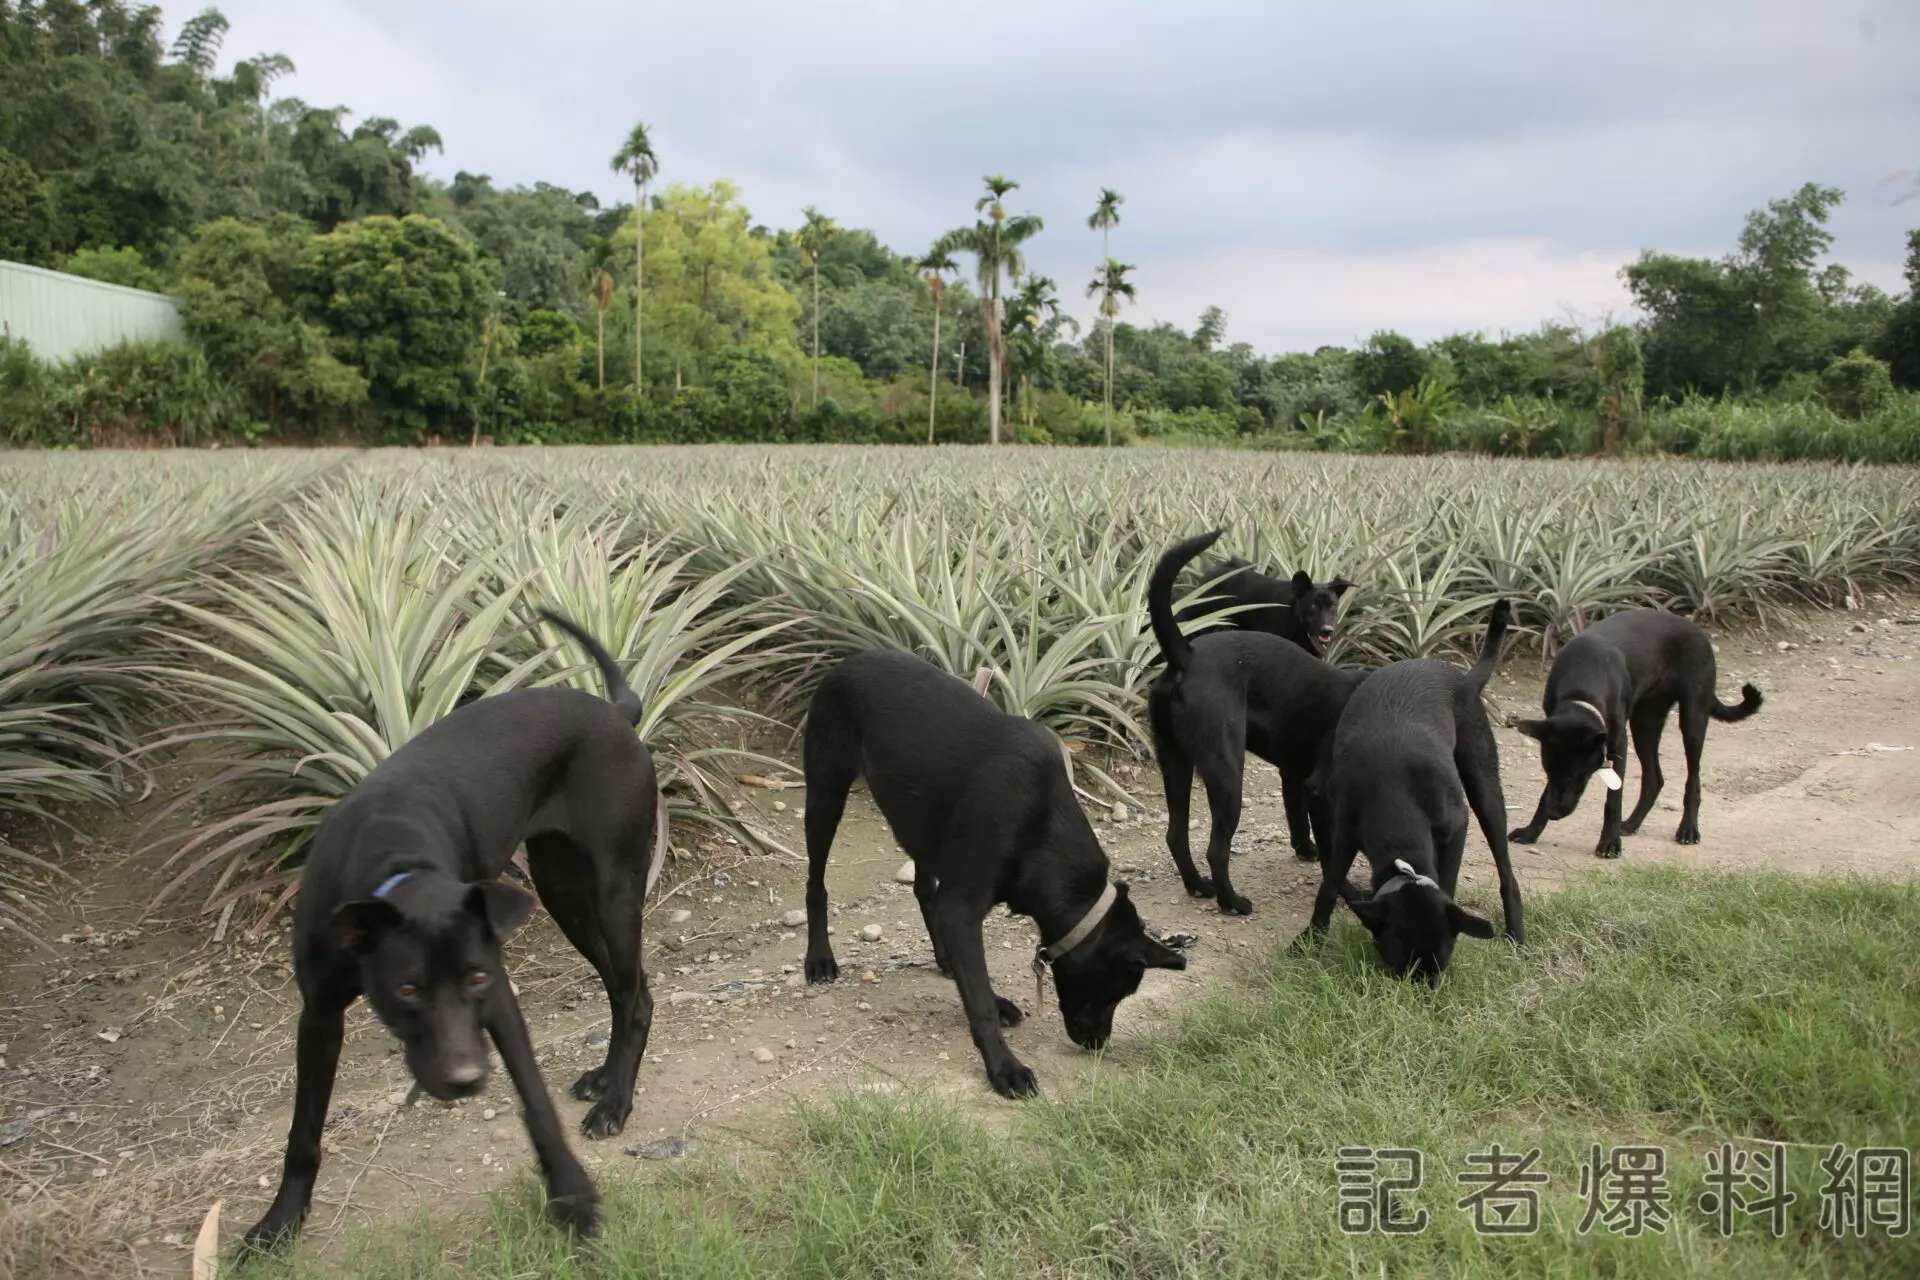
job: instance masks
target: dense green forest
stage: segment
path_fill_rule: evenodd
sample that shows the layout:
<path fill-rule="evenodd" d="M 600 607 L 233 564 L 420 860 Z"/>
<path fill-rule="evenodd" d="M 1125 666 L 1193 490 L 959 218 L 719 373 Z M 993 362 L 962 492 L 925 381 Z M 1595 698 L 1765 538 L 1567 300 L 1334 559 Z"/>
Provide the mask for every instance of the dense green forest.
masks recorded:
<path fill-rule="evenodd" d="M 543 184 L 506 188 L 463 170 L 444 183 L 419 172 L 441 140 L 433 129 L 272 94 L 294 65 L 282 54 L 226 59 L 227 20 L 208 9 L 167 39 L 158 10 L 107 0 L 0 0 L 0 257 L 175 295 L 191 340 L 121 347 L 55 366 L 0 341 L 0 439 L 16 444 L 291 442 L 820 440 L 1241 443 L 1259 446 L 1538 454 L 1662 450 L 1716 457 L 1829 457 L 1920 462 L 1920 231 L 1908 237 L 1907 294 L 1891 298 L 1825 260 L 1838 190 L 1811 184 L 1751 214 L 1729 253 L 1714 261 L 1647 252 L 1624 273 L 1644 320 L 1591 333 L 1555 323 L 1521 336 L 1454 335 L 1425 345 L 1382 331 L 1360 347 L 1266 356 L 1230 339 L 1227 315 L 1209 308 L 1190 329 L 1124 321 L 1140 268 L 1107 255 L 1126 236 L 1121 195 L 1090 192 L 1087 225 L 1049 228 L 1019 210 L 1018 183 L 994 175 L 951 233 L 906 255 L 812 208 L 789 230 L 758 223 L 728 181 L 655 183 L 664 166 L 644 125 L 627 136 L 613 167 L 634 180 L 636 203 L 602 207 L 593 195 Z M 1088 245 L 1087 279 L 1059 282 L 1024 271 L 1024 248 L 1038 235 L 1076 235 Z M 1084 329 L 1063 308 L 1084 296 L 1098 321 Z"/>

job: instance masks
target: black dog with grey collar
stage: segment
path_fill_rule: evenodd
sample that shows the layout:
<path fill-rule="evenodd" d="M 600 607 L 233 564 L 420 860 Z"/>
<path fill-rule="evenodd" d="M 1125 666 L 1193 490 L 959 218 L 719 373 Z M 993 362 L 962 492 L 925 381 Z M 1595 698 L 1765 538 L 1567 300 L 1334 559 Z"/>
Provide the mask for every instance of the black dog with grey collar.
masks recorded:
<path fill-rule="evenodd" d="M 1007 1097 L 1031 1096 L 1037 1089 L 1034 1073 L 1012 1053 L 1000 1029 L 1022 1022 L 1020 1007 L 992 990 L 981 927 L 997 902 L 1033 919 L 1042 933 L 1035 969 L 1051 967 L 1068 1035 L 1085 1048 L 1099 1048 L 1109 1037 L 1117 1004 L 1137 990 L 1147 968 L 1185 969 L 1184 957 L 1148 936 L 1124 885 L 1110 880 L 1110 865 L 1074 793 L 1057 737 L 1038 723 L 1001 712 L 963 682 L 908 654 L 874 650 L 849 657 L 825 675 L 809 709 L 804 740 L 808 939 L 804 972 L 809 983 L 833 981 L 840 971 L 827 935 L 826 863 L 850 787 L 863 777 L 897 841 L 915 863 L 914 889 L 940 970 L 953 977 L 993 1089 Z"/>
<path fill-rule="evenodd" d="M 501 945 L 532 914 L 534 897 L 497 879 L 524 839 L 532 881 L 557 924 L 595 967 L 608 993 L 613 1021 L 607 1059 L 574 1083 L 574 1096 L 594 1102 L 582 1125 L 589 1137 L 618 1134 L 631 1110 L 636 1075 L 650 1027 L 652 1004 L 641 965 L 641 907 L 655 830 L 657 790 L 650 753 L 634 732 L 643 706 L 610 656 L 572 622 L 547 615 L 590 654 L 607 681 L 610 701 L 565 688 L 522 689 L 474 701 L 417 734 L 329 810 L 314 836 L 295 907 L 292 960 L 303 1003 L 297 1032 L 295 1101 L 279 1190 L 269 1210 L 245 1237 L 249 1248 L 271 1247 L 297 1230 L 308 1211 L 349 1004 L 364 993 L 379 1019 L 399 1038 L 418 1088 L 442 1101 L 474 1096 L 486 1085 L 490 1036 L 520 1098 L 557 1220 L 587 1235 L 598 1229 L 601 1203 L 592 1182 L 567 1145 L 502 960 Z"/>

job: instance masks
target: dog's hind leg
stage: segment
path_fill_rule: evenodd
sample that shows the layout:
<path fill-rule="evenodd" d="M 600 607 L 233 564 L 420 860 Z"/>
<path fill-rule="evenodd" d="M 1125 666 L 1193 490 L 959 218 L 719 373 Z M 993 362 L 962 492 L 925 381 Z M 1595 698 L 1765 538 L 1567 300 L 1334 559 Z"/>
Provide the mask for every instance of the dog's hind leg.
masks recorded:
<path fill-rule="evenodd" d="M 326 996 L 321 1002 L 304 1004 L 299 1018 L 296 1045 L 296 1095 L 279 1188 L 270 1209 L 247 1234 L 244 1242 L 249 1249 L 268 1249 L 298 1229 L 307 1214 L 322 1155 L 321 1140 L 344 1036 L 344 1010 L 352 995 L 342 1002 Z"/>
<path fill-rule="evenodd" d="M 623 1014 L 614 996 L 616 981 L 595 901 L 597 883 L 591 860 L 565 835 L 550 832 L 533 835 L 526 840 L 529 872 L 543 905 L 572 945 L 592 965 L 608 996 L 613 1027 L 618 1028 Z M 606 1093 L 608 1062 L 584 1072 L 570 1089 L 574 1097 L 586 1101 L 599 1101 Z"/>
<path fill-rule="evenodd" d="M 1315 842 L 1311 812 L 1312 800 L 1304 777 L 1293 771 L 1281 767 L 1280 774 L 1284 806 L 1292 849 L 1296 857 L 1304 861 L 1316 861 L 1319 856 L 1319 849 Z"/>
<path fill-rule="evenodd" d="M 1631 717 L 1631 736 L 1640 770 L 1640 791 L 1635 807 L 1622 824 L 1621 831 L 1628 835 L 1636 834 L 1663 789 L 1664 777 L 1659 761 L 1659 748 L 1670 706 L 1663 702 L 1649 702 L 1635 708 Z"/>
<path fill-rule="evenodd" d="M 1705 699 L 1690 697 L 1680 701 L 1680 721 L 1687 771 L 1683 800 L 1682 818 L 1675 837 L 1677 842 L 1684 845 L 1696 844 L 1700 841 L 1699 814 L 1701 799 L 1700 764 L 1710 716 L 1710 703 L 1713 696 L 1710 688 Z"/>
<path fill-rule="evenodd" d="M 1194 762 L 1171 737 L 1163 739 L 1156 735 L 1156 754 L 1161 772 L 1168 814 L 1166 833 L 1166 842 L 1188 894 L 1197 898 L 1209 898 L 1215 894 L 1214 882 L 1199 873 L 1191 854 L 1189 826 Z"/>
<path fill-rule="evenodd" d="M 1498 768 L 1498 750 L 1492 731 L 1483 714 L 1460 726 L 1454 757 L 1465 795 L 1492 854 L 1498 877 L 1507 937 L 1516 944 L 1524 943 L 1521 892 L 1512 867 L 1505 824 L 1506 812 Z M 1451 896 L 1451 881 L 1446 887 Z"/>
<path fill-rule="evenodd" d="M 806 790 L 804 826 L 808 856 L 808 872 L 805 893 L 808 939 L 804 963 L 805 978 L 808 984 L 835 981 L 840 973 L 827 933 L 829 901 L 824 877 L 829 852 L 844 810 L 847 795 L 861 771 L 860 749 L 857 731 L 843 721 L 829 695 L 817 696 L 808 716 L 804 748 Z M 920 871 L 916 867 L 916 895 Z"/>
<path fill-rule="evenodd" d="M 1232 886 L 1230 866 L 1232 840 L 1240 820 L 1245 758 L 1244 729 L 1238 721 L 1231 721 L 1222 727 L 1219 737 L 1196 755 L 1195 763 L 1207 795 L 1210 813 L 1210 827 L 1207 854 L 1217 905 L 1223 913 L 1246 915 L 1252 911 L 1251 901 L 1237 893 Z"/>
<path fill-rule="evenodd" d="M 1359 851 L 1358 816 L 1351 800 L 1337 799 L 1328 804 L 1332 817 L 1330 838 L 1321 849 L 1322 882 L 1317 893 L 1309 924 L 1296 940 L 1295 945 L 1300 946 L 1316 940 L 1327 932 L 1336 900 L 1350 900 L 1356 889 L 1347 882 L 1347 876 Z"/>
<path fill-rule="evenodd" d="M 914 894 L 933 948 L 936 967 L 943 974 L 951 976 L 952 972 L 951 960 L 946 951 L 941 935 L 936 926 L 935 905 L 938 883 L 930 868 L 921 866 L 916 863 L 913 887 Z"/>

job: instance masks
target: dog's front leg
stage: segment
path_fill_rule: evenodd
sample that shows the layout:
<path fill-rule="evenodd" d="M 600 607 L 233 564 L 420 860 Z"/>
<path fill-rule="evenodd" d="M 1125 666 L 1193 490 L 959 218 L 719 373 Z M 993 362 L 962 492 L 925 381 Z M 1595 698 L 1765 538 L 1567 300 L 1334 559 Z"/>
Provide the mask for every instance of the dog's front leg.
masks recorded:
<path fill-rule="evenodd" d="M 1320 855 L 1320 846 L 1316 843 L 1312 810 L 1316 804 L 1308 789 L 1305 779 L 1280 770 L 1282 793 L 1292 850 L 1295 856 L 1304 861 L 1317 861 Z M 1320 831 L 1324 843 L 1324 823 Z"/>
<path fill-rule="evenodd" d="M 550 1197 L 549 1211 L 557 1221 L 587 1237 L 598 1233 L 601 1214 L 600 1198 L 591 1180 L 566 1143 L 561 1124 L 540 1073 L 525 1022 L 508 983 L 496 981 L 490 993 L 487 1027 L 522 1103 L 526 1128 L 541 1166 Z"/>
<path fill-rule="evenodd" d="M 1535 843 L 1550 820 L 1548 813 L 1548 797 L 1550 790 L 1550 784 L 1543 791 L 1533 816 L 1527 825 L 1511 830 L 1508 835 L 1508 839 L 1515 843 L 1530 844 Z M 1501 821 L 1505 822 L 1503 813 Z"/>
<path fill-rule="evenodd" d="M 954 980 L 968 1019 L 970 1034 L 984 1061 L 989 1082 L 998 1094 L 1010 1098 L 1024 1098 L 1038 1093 L 1034 1073 L 1013 1054 L 1002 1033 L 1002 1005 L 1012 1004 L 993 993 L 981 932 L 985 912 L 975 911 L 970 903 L 939 902 L 934 913 L 945 939 L 944 946 L 954 965 Z"/>
<path fill-rule="evenodd" d="M 1359 891 L 1346 878 L 1359 851 L 1355 816 L 1347 804 L 1330 805 L 1333 816 L 1329 839 L 1321 850 L 1322 882 L 1318 890 L 1308 926 L 1297 938 L 1294 945 L 1298 948 L 1316 941 L 1328 931 L 1335 903 L 1343 899 L 1350 903 Z"/>
<path fill-rule="evenodd" d="M 931 870 L 916 863 L 913 891 L 929 936 L 937 970 L 942 974 L 951 976 L 953 971 L 951 961 L 936 922 L 935 900 L 938 883 Z"/>
<path fill-rule="evenodd" d="M 1622 799 L 1624 787 L 1605 788 L 1602 833 L 1595 852 L 1602 858 L 1618 858 L 1622 852 Z M 1623 776 L 1626 765 L 1626 743 L 1622 733 L 1620 742 L 1608 741 L 1608 761 L 1617 776 Z"/>
<path fill-rule="evenodd" d="M 1500 888 L 1506 934 L 1516 946 L 1525 943 L 1520 890 L 1512 867 L 1507 837 L 1503 831 L 1505 816 L 1504 795 L 1498 772 L 1497 747 L 1488 728 L 1476 760 L 1462 762 L 1461 779 L 1466 796 L 1495 862 Z M 1448 889 L 1450 895 L 1453 885 L 1449 876 Z"/>
<path fill-rule="evenodd" d="M 298 1230 L 308 1212 L 312 1190 L 321 1160 L 321 1140 L 343 1039 L 345 1002 L 336 1003 L 330 995 L 323 1004 L 304 1003 L 298 1024 L 296 1055 L 296 1094 L 279 1189 L 269 1210 L 244 1238 L 247 1248 L 268 1249 Z"/>

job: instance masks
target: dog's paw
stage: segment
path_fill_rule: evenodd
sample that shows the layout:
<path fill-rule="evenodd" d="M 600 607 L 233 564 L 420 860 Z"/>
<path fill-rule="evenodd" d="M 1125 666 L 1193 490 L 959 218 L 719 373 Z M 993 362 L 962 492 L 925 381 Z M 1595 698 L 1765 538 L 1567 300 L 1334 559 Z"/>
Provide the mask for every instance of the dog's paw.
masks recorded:
<path fill-rule="evenodd" d="M 998 1011 L 999 1025 L 1005 1029 L 1020 1025 L 1025 1019 L 1025 1015 L 1018 1005 L 1005 997 L 996 995 L 995 998 Z"/>
<path fill-rule="evenodd" d="M 547 1203 L 548 1213 L 557 1224 L 583 1237 L 593 1237 L 599 1234 L 602 1218 L 601 1200 L 597 1192 L 589 1183 L 580 1188 L 553 1195 Z"/>
<path fill-rule="evenodd" d="M 1192 881 L 1186 882 L 1185 887 L 1191 897 L 1203 899 L 1212 898 L 1215 894 L 1215 886 L 1211 879 L 1204 877 L 1200 877 Z"/>
<path fill-rule="evenodd" d="M 1037 1080 L 1033 1071 L 1016 1059 L 1010 1058 L 1004 1063 L 988 1069 L 988 1078 L 995 1091 L 1002 1096 L 1012 1099 L 1021 1099 L 1035 1096 L 1038 1092 Z"/>
<path fill-rule="evenodd" d="M 1315 947 L 1321 939 L 1323 931 L 1310 926 L 1299 934 L 1290 945 L 1290 950 L 1299 953 L 1303 953 Z"/>
<path fill-rule="evenodd" d="M 1319 851 L 1313 843 L 1309 842 L 1302 844 L 1293 845 L 1293 854 L 1299 860 L 1309 862 L 1317 862 L 1321 859 Z"/>
<path fill-rule="evenodd" d="M 1526 827 L 1510 830 L 1508 838 L 1511 843 L 1526 844 L 1531 844 L 1537 841 L 1539 834 L 1538 829 Z"/>
<path fill-rule="evenodd" d="M 603 1097 L 588 1111 L 581 1124 L 582 1133 L 591 1140 L 618 1135 L 623 1129 L 631 1109 L 631 1098 L 623 1100 L 612 1097 Z"/>
<path fill-rule="evenodd" d="M 1682 845 L 1694 845 L 1700 843 L 1701 837 L 1697 823 L 1683 823 L 1676 832 L 1675 841 Z"/>
<path fill-rule="evenodd" d="M 1254 907 L 1251 900 L 1228 889 L 1221 889 L 1217 897 L 1219 909 L 1223 914 L 1250 915 Z"/>
<path fill-rule="evenodd" d="M 574 1098 L 584 1101 L 594 1102 L 599 1100 L 605 1092 L 605 1081 L 606 1067 L 603 1065 L 584 1072 L 571 1087 L 571 1093 Z"/>
<path fill-rule="evenodd" d="M 1605 859 L 1618 859 L 1622 853 L 1622 842 L 1617 838 L 1603 838 L 1596 848 L 1596 856 Z"/>
<path fill-rule="evenodd" d="M 286 1244 L 297 1235 L 301 1224 L 298 1215 L 282 1215 L 275 1209 L 270 1209 L 268 1213 L 244 1235 L 240 1252 L 242 1256 L 270 1252 Z"/>
<path fill-rule="evenodd" d="M 833 954 L 829 952 L 821 956 L 807 955 L 804 966 L 806 981 L 809 985 L 836 981 L 839 975 L 839 967 Z"/>

